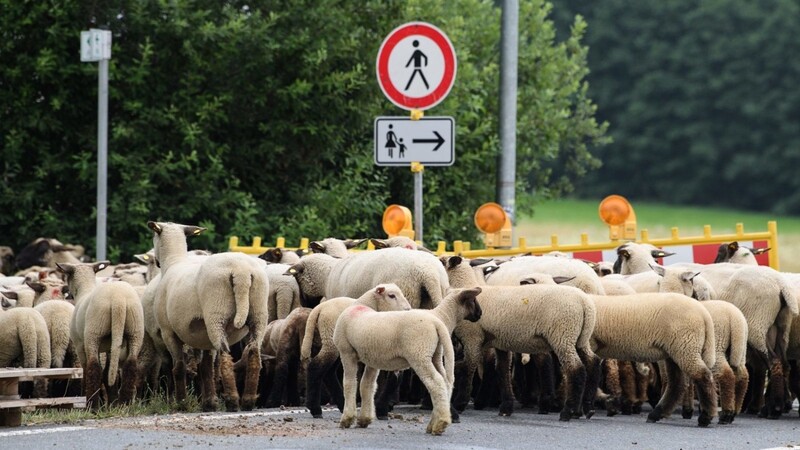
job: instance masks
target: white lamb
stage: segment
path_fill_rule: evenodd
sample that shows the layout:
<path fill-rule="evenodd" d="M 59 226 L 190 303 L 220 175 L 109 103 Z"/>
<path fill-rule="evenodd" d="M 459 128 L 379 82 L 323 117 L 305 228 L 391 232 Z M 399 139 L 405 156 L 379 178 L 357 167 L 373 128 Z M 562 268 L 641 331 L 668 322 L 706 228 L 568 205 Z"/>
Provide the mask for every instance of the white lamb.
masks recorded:
<path fill-rule="evenodd" d="M 70 327 L 70 335 L 79 359 L 84 370 L 84 392 L 93 409 L 99 407 L 99 394 L 101 390 L 102 369 L 100 363 L 100 353 L 108 353 L 108 386 L 116 385 L 119 362 L 123 362 L 120 401 L 126 403 L 134 399 L 137 382 L 137 361 L 144 333 L 144 323 L 142 309 L 138 294 L 130 284 L 122 282 L 96 283 L 95 273 L 109 265 L 108 260 L 91 264 L 86 263 L 74 264 L 57 264 L 58 269 L 66 275 L 69 289 L 75 300 L 75 308 Z"/>

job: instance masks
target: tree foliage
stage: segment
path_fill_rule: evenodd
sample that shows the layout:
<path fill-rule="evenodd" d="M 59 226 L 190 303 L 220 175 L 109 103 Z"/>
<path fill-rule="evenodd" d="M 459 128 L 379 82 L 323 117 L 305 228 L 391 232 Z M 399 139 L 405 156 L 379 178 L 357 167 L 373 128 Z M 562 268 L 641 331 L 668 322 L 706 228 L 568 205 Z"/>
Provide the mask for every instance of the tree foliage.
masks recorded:
<path fill-rule="evenodd" d="M 302 238 L 380 236 L 381 211 L 390 203 L 411 204 L 414 181 L 408 169 L 374 167 L 372 129 L 375 116 L 404 114 L 383 97 L 375 78 L 374 63 L 380 43 L 390 30 L 409 20 L 426 20 L 445 30 L 457 49 L 458 67 L 457 83 L 446 100 L 427 114 L 456 117 L 456 164 L 449 168 L 428 168 L 424 176 L 425 241 L 475 238 L 471 215 L 478 205 L 494 198 L 497 136 L 500 12 L 491 1 L 265 0 L 257 1 L 151 0 L 101 1 L 82 6 L 76 2 L 23 2 L 0 0 L 0 175 L 3 179 L 0 198 L 0 236 L 16 248 L 43 234 L 93 247 L 96 175 L 96 65 L 78 61 L 79 32 L 89 26 L 110 29 L 114 35 L 110 68 L 108 241 L 111 260 L 125 259 L 150 247 L 147 220 L 166 220 L 208 226 L 198 245 L 223 251 L 231 234 L 243 238 L 285 236 L 290 244 Z M 586 48 L 581 42 L 586 24 L 576 19 L 568 38 L 557 42 L 548 4 L 539 0 L 522 4 L 520 18 L 518 192 L 558 193 L 571 189 L 572 179 L 598 164 L 587 149 L 605 141 L 605 126 L 594 121 L 594 106 L 586 94 Z"/>
<path fill-rule="evenodd" d="M 714 205 L 782 213 L 800 213 L 800 180 L 793 172 L 800 158 L 800 128 L 796 122 L 800 114 L 800 59 L 800 42 L 796 37 L 800 31 L 800 5 L 794 0 L 743 1 L 733 0 L 655 2 L 555 0 L 557 22 L 567 22 L 576 12 L 585 16 L 589 26 L 586 39 L 589 46 L 590 94 L 599 104 L 598 118 L 609 121 L 615 144 L 598 149 L 597 155 L 603 162 L 603 168 L 587 176 L 579 191 L 585 195 L 617 193 L 639 200 L 652 200 L 678 204 Z"/>

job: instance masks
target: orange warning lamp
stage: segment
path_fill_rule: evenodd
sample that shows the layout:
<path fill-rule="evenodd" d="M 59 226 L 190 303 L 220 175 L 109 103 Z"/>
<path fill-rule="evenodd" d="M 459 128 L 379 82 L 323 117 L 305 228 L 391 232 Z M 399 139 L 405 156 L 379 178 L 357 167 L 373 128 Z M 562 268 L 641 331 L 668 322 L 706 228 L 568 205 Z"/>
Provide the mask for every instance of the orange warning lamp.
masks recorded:
<path fill-rule="evenodd" d="M 400 205 L 392 204 L 385 209 L 382 219 L 382 224 L 383 230 L 387 233 L 388 237 L 404 236 L 414 240 L 415 234 L 413 228 L 412 215 L 409 209 Z"/>
<path fill-rule="evenodd" d="M 475 226 L 484 234 L 484 240 L 486 247 L 510 247 L 512 244 L 512 227 L 510 219 L 500 204 L 492 202 L 482 204 L 477 210 L 474 217 Z"/>
<path fill-rule="evenodd" d="M 637 226 L 635 213 L 630 203 L 623 197 L 619 195 L 609 195 L 600 202 L 599 209 L 599 215 L 602 221 L 609 226 L 609 236 L 611 240 L 617 240 L 621 239 L 636 240 L 636 230 Z"/>

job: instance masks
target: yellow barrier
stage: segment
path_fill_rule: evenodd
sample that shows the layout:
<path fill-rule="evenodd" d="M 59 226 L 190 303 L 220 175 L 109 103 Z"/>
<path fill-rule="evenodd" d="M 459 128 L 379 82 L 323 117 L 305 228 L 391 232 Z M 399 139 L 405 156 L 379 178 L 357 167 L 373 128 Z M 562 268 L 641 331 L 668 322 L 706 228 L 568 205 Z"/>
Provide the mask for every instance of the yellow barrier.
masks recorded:
<path fill-rule="evenodd" d="M 491 248 L 471 250 L 469 241 L 454 241 L 452 250 L 448 252 L 446 242 L 438 240 L 435 252 L 437 256 L 447 254 L 453 254 L 471 258 L 509 256 L 524 254 L 543 254 L 553 251 L 559 251 L 567 253 L 576 253 L 599 252 L 611 250 L 628 241 L 613 241 L 590 243 L 586 233 L 581 233 L 580 243 L 563 245 L 559 243 L 558 235 L 552 235 L 549 245 L 528 246 L 524 237 L 519 238 L 517 247 L 507 248 Z M 667 238 L 651 239 L 646 229 L 641 231 L 641 238 L 636 242 L 649 243 L 662 248 L 702 245 L 706 246 L 734 241 L 766 241 L 771 250 L 767 253 L 769 266 L 779 271 L 778 255 L 777 222 L 769 220 L 766 232 L 757 232 L 745 233 L 743 223 L 736 223 L 736 232 L 729 234 L 712 235 L 711 225 L 705 225 L 703 235 L 682 237 L 677 227 L 671 228 L 671 236 Z M 254 237 L 252 246 L 240 246 L 238 237 L 232 236 L 229 241 L 229 250 L 241 252 L 252 255 L 259 255 L 271 248 L 279 247 L 291 250 L 308 249 L 310 239 L 302 237 L 299 248 L 285 247 L 285 238 L 278 237 L 274 247 L 263 247 L 261 237 Z M 368 241 L 367 250 L 374 250 L 372 243 Z M 680 262 L 670 258 L 669 262 Z"/>

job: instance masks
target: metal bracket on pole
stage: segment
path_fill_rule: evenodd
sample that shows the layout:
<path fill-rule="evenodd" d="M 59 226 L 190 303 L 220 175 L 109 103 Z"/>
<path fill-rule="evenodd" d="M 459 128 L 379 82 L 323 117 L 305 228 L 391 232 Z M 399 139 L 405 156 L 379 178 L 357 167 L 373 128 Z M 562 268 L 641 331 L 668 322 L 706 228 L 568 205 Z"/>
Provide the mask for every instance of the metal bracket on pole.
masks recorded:
<path fill-rule="evenodd" d="M 414 175 L 414 218 L 416 235 L 415 240 L 423 243 L 423 211 L 422 196 L 423 176 L 424 166 L 418 162 L 412 162 L 410 167 L 412 172 Z"/>

